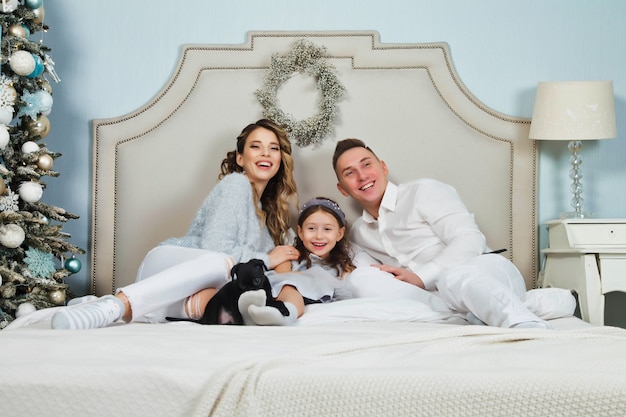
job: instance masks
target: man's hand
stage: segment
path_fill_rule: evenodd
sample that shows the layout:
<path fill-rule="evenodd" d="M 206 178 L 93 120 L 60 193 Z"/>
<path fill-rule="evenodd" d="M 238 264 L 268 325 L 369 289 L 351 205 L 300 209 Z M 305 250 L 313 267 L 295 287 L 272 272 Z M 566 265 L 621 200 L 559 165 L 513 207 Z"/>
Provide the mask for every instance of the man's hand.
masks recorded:
<path fill-rule="evenodd" d="M 395 267 L 387 265 L 373 264 L 372 266 L 377 268 L 385 272 L 391 273 L 397 279 L 417 286 L 425 290 L 425 285 L 419 276 L 411 271 L 405 268 Z"/>

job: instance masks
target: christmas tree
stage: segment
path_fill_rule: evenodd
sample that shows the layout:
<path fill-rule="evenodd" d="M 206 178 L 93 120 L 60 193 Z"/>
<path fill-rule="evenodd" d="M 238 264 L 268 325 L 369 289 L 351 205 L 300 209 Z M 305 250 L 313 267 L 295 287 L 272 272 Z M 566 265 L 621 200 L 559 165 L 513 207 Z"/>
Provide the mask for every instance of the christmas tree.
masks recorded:
<path fill-rule="evenodd" d="M 49 54 L 50 49 L 43 44 L 43 34 L 49 29 L 44 23 L 43 0 L 0 0 L 0 20 L 2 24 L 0 64 L 1 68 L 0 85 L 0 330 L 17 317 L 34 310 L 63 304 L 72 295 L 64 279 L 81 268 L 80 261 L 72 256 L 85 251 L 68 242 L 69 234 L 62 232 L 64 222 L 78 217 L 61 208 L 45 204 L 41 200 L 45 187 L 44 176 L 57 177 L 59 173 L 52 170 L 54 161 L 61 154 L 50 151 L 42 141 L 50 131 L 49 115 L 53 105 L 52 90 L 49 78 L 58 83 L 60 80 L 54 69 L 54 63 Z"/>

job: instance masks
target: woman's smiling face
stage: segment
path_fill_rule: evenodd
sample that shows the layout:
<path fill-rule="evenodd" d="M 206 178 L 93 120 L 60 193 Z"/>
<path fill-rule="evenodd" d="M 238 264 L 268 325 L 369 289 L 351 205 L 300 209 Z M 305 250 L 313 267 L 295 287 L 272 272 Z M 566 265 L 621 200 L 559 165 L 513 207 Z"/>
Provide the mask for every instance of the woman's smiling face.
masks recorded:
<path fill-rule="evenodd" d="M 260 126 L 250 133 L 246 140 L 242 153 L 237 153 L 236 158 L 237 164 L 242 167 L 249 180 L 254 184 L 257 191 L 261 195 L 267 184 L 276 174 L 280 168 L 281 160 L 281 154 L 280 145 L 277 136 L 271 131 Z"/>

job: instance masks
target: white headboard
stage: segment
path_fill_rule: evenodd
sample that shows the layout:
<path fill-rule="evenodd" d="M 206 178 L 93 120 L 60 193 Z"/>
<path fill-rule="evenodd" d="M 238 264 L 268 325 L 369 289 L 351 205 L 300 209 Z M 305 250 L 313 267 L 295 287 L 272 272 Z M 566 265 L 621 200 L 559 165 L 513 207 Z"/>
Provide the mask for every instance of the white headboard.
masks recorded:
<path fill-rule="evenodd" d="M 251 32 L 243 45 L 185 45 L 172 77 L 150 102 L 138 110 L 116 118 L 93 120 L 93 185 L 91 275 L 94 294 L 103 295 L 134 281 L 137 267 L 148 250 L 167 237 L 184 235 L 197 208 L 216 182 L 220 163 L 227 151 L 234 149 L 236 136 L 245 125 L 262 117 L 263 110 L 254 93 L 261 88 L 273 54 L 283 55 L 302 37 L 326 50 L 326 57 L 347 93 L 337 104 L 339 112 L 333 131 L 319 146 L 293 147 L 300 201 L 319 195 L 329 196 L 345 207 L 350 222 L 360 213 L 349 201 L 338 193 L 331 158 L 336 141 L 350 136 L 362 139 L 390 166 L 390 177 L 395 183 L 419 177 L 434 177 L 456 187 L 493 248 L 507 248 L 506 254 L 521 270 L 530 289 L 535 286 L 538 270 L 536 208 L 537 144 L 528 138 L 530 121 L 501 114 L 485 106 L 465 88 L 454 68 L 447 43 L 410 44 L 381 44 L 377 32 Z M 282 109 L 300 119 L 315 114 L 320 93 L 305 75 L 285 83 L 277 93 Z"/>

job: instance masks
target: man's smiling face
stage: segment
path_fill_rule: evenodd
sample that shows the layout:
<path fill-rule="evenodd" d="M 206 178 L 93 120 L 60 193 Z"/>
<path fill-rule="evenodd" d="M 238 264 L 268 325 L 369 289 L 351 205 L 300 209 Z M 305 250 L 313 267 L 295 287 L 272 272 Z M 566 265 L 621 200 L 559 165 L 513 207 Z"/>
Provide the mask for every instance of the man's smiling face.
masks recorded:
<path fill-rule="evenodd" d="M 337 160 L 335 168 L 338 180 L 337 188 L 345 196 L 350 196 L 362 205 L 365 210 L 377 218 L 377 212 L 388 182 L 387 178 L 388 172 L 386 164 L 380 160 L 369 150 L 361 147 L 355 147 L 344 152 Z"/>

